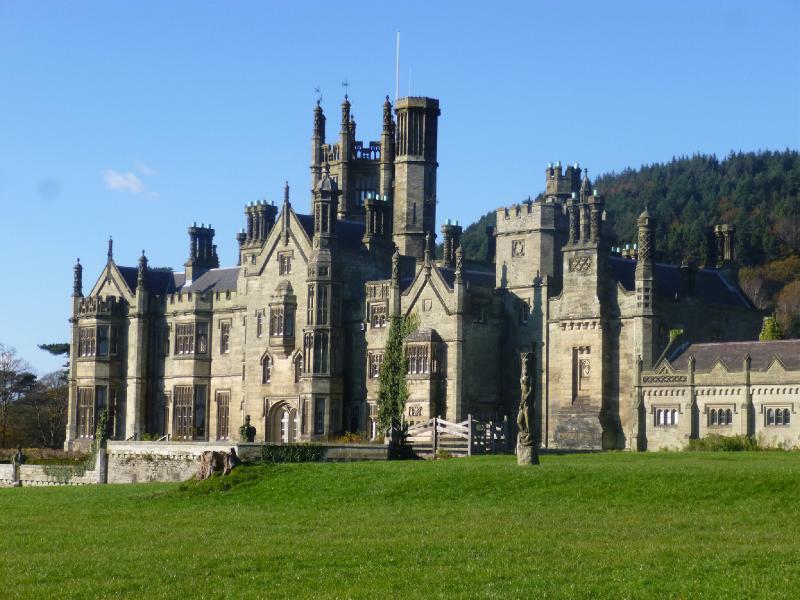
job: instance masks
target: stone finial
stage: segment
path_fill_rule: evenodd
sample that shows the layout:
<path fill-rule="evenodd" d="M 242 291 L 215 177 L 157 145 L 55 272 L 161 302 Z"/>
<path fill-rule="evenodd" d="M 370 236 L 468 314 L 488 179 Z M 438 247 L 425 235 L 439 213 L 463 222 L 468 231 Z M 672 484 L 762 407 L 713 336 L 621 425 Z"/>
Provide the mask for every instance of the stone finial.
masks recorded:
<path fill-rule="evenodd" d="M 137 289 L 144 289 L 145 285 L 145 277 L 148 266 L 148 261 L 145 254 L 144 248 L 138 262 L 137 279 Z"/>
<path fill-rule="evenodd" d="M 348 96 L 349 95 L 345 94 L 344 100 L 341 105 L 342 113 L 342 119 L 341 123 L 342 127 L 342 131 L 346 132 L 349 131 L 350 125 L 350 112 L 351 104 L 349 101 Z"/>
<path fill-rule="evenodd" d="M 429 231 L 427 231 L 425 237 L 424 260 L 425 265 L 429 265 L 431 261 L 431 235 Z"/>
<path fill-rule="evenodd" d="M 285 183 L 283 193 L 283 201 L 285 205 L 290 203 L 289 202 L 289 186 L 288 181 L 285 181 Z"/>
<path fill-rule="evenodd" d="M 384 102 L 383 107 L 383 133 L 391 133 L 393 129 L 392 110 L 392 106 L 389 99 L 389 96 L 387 95 Z"/>
<path fill-rule="evenodd" d="M 324 125 L 325 119 L 323 111 L 321 107 L 321 102 L 318 98 L 314 111 L 314 134 L 324 138 Z"/>
<path fill-rule="evenodd" d="M 461 284 L 463 281 L 463 251 L 460 245 L 455 252 L 455 279 L 456 283 Z"/>
<path fill-rule="evenodd" d="M 80 259 L 78 258 L 74 267 L 73 293 L 73 297 L 83 297 L 82 288 L 82 274 L 83 268 L 80 263 Z"/>
<path fill-rule="evenodd" d="M 108 262 L 112 262 L 113 260 L 113 240 L 111 236 L 110 236 L 108 240 L 108 244 L 107 257 Z"/>

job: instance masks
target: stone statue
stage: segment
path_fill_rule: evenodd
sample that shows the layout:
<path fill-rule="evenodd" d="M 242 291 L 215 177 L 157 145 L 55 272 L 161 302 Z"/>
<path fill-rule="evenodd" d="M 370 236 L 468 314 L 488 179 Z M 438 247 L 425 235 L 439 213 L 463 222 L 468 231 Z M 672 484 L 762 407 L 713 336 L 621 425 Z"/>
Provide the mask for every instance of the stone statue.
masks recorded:
<path fill-rule="evenodd" d="M 534 422 L 534 384 L 531 372 L 532 354 L 525 351 L 521 357 L 521 377 L 520 381 L 521 395 L 517 418 L 518 433 L 517 438 L 517 456 L 519 465 L 526 465 L 539 464 L 538 457 L 535 445 L 533 426 Z"/>
<path fill-rule="evenodd" d="M 240 437 L 244 440 L 248 442 L 254 442 L 256 433 L 256 428 L 250 424 L 250 415 L 246 415 L 245 422 L 240 429 Z"/>

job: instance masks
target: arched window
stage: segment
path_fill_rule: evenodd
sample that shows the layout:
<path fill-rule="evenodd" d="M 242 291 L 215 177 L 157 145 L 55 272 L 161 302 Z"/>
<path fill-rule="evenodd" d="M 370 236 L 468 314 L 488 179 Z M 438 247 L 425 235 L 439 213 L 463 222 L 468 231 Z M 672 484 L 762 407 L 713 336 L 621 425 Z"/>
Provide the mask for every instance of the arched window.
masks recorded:
<path fill-rule="evenodd" d="M 780 408 L 775 411 L 775 424 L 778 425 L 783 425 L 783 412 Z"/>
<path fill-rule="evenodd" d="M 659 425 L 663 425 L 663 413 L 661 409 L 656 410 L 656 424 Z"/>
<path fill-rule="evenodd" d="M 299 383 L 303 368 L 303 354 L 298 353 L 294 360 L 294 379 L 295 383 Z"/>
<path fill-rule="evenodd" d="M 774 425 L 775 423 L 775 419 L 774 410 L 770 408 L 770 409 L 767 410 L 767 425 Z"/>
<path fill-rule="evenodd" d="M 710 413 L 710 425 L 716 425 L 717 423 L 717 413 L 716 409 L 712 409 Z"/>
<path fill-rule="evenodd" d="M 732 423 L 732 410 L 728 408 L 725 412 L 726 416 L 726 423 L 724 424 L 731 425 Z"/>
<path fill-rule="evenodd" d="M 790 413 L 789 409 L 784 409 L 783 412 L 783 417 L 784 425 L 789 425 L 790 423 Z"/>
<path fill-rule="evenodd" d="M 271 380 L 271 376 L 272 360 L 269 355 L 265 355 L 262 359 L 262 384 L 268 384 Z"/>
<path fill-rule="evenodd" d="M 677 411 L 676 409 L 672 409 L 671 412 L 671 423 L 674 425 L 678 424 L 677 423 Z"/>
<path fill-rule="evenodd" d="M 668 410 L 664 410 L 664 419 L 665 425 L 669 426 L 670 425 L 672 424 L 670 410 L 666 409 Z"/>

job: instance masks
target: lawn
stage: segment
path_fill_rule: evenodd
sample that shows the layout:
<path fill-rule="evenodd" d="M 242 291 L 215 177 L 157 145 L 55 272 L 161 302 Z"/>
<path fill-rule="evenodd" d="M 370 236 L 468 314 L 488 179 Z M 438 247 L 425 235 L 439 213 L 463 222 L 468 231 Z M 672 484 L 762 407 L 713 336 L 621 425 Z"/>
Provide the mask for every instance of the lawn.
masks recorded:
<path fill-rule="evenodd" d="M 227 479 L 202 483 L 11 489 L 0 490 L 0 598 L 89 598 L 100 597 L 173 598 L 312 597 L 316 598 L 485 597 L 597 598 L 796 597 L 800 594 L 800 453 L 758 452 L 753 453 L 615 453 L 542 457 L 541 467 L 518 468 L 513 457 L 483 457 L 422 462 L 268 465 L 244 466 Z"/>

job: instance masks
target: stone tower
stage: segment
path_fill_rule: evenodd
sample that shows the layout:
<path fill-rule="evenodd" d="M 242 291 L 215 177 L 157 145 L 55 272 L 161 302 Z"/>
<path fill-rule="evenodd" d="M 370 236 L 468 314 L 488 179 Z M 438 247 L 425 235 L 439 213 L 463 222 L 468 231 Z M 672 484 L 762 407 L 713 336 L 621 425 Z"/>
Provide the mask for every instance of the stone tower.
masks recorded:
<path fill-rule="evenodd" d="M 396 117 L 395 170 L 393 208 L 393 238 L 401 253 L 421 260 L 424 253 L 426 232 L 435 235 L 437 148 L 437 131 L 440 112 L 438 100 L 425 97 L 408 97 L 397 100 L 395 108 Z"/>

